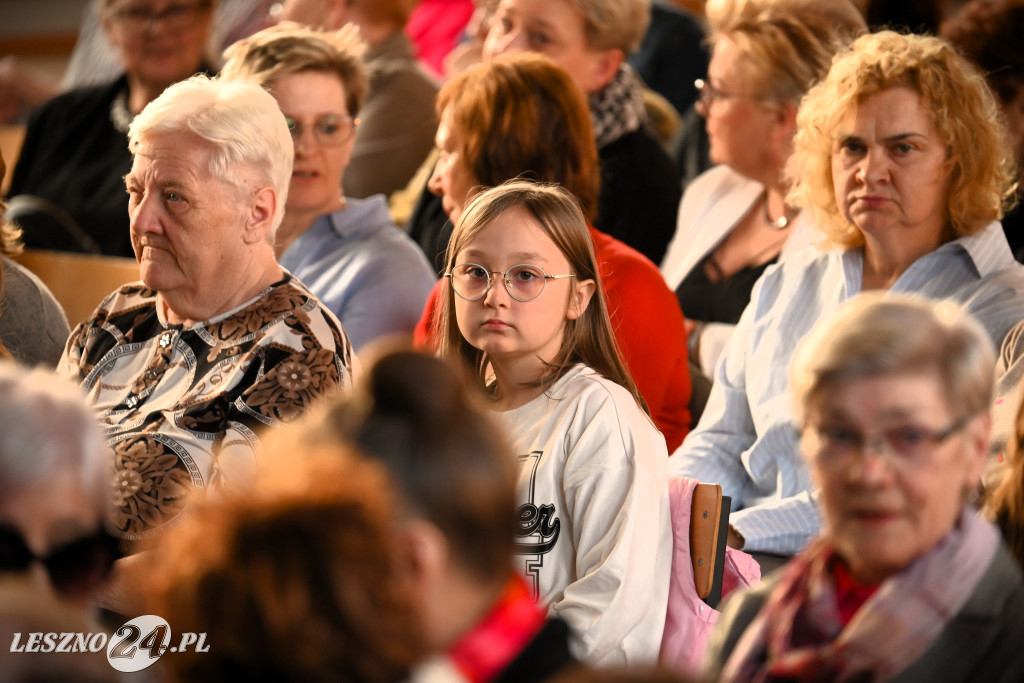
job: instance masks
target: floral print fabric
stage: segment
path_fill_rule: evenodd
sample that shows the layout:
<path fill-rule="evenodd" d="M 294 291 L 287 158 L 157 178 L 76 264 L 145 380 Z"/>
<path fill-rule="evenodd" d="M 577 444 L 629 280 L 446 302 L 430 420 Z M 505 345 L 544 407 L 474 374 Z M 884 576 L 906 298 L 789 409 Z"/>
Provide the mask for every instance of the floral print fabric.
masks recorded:
<path fill-rule="evenodd" d="M 122 287 L 104 300 L 91 318 L 74 329 L 60 364 L 60 373 L 79 381 L 98 410 L 114 452 L 113 475 L 114 520 L 121 534 L 130 541 L 154 536 L 179 518 L 193 489 L 243 484 L 253 472 L 260 431 L 294 420 L 314 403 L 351 383 L 352 349 L 339 323 L 302 284 L 288 275 L 254 300 L 215 319 L 186 328 L 168 324 L 159 309 L 157 294 L 140 283 Z"/>

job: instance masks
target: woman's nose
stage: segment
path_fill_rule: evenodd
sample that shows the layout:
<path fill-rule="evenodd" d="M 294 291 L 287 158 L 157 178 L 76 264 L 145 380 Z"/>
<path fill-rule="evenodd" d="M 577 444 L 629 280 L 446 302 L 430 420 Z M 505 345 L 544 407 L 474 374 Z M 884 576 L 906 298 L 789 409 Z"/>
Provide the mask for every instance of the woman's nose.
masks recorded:
<path fill-rule="evenodd" d="M 133 207 L 129 207 L 130 232 L 136 234 L 160 231 L 161 227 L 157 201 L 148 193 L 143 195 L 137 204 Z"/>
<path fill-rule="evenodd" d="M 517 29 L 499 35 L 490 37 L 488 41 L 488 48 L 487 52 L 489 57 L 494 57 L 505 54 L 525 52 L 529 51 L 529 47 L 527 43 L 525 33 Z"/>
<path fill-rule="evenodd" d="M 869 148 L 865 154 L 858 167 L 857 178 L 859 182 L 867 184 L 881 183 L 889 181 L 889 162 L 888 158 L 883 150 Z"/>
<path fill-rule="evenodd" d="M 433 170 L 428 180 L 427 187 L 431 193 L 437 196 L 443 196 L 444 192 L 441 175 L 442 175 L 442 170 L 441 168 L 442 162 L 438 161 L 435 165 Z"/>
<path fill-rule="evenodd" d="M 873 487 L 886 483 L 892 475 L 893 464 L 885 450 L 884 442 L 880 444 L 867 444 L 863 450 L 850 466 L 847 475 L 848 481 L 857 485 Z"/>

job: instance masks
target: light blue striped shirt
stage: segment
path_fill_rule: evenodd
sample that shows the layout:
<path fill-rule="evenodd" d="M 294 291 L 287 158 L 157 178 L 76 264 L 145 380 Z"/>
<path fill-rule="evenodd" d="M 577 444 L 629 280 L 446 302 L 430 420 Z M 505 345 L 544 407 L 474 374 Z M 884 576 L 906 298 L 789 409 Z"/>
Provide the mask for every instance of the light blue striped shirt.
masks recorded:
<path fill-rule="evenodd" d="M 821 529 L 809 471 L 799 451 L 788 380 L 788 366 L 797 345 L 823 315 L 862 290 L 863 249 L 821 251 L 810 248 L 767 270 L 754 287 L 751 299 L 717 367 L 712 390 L 700 423 L 670 459 L 669 473 L 721 484 L 725 495 L 733 496 L 731 524 L 746 538 L 746 550 L 792 554 L 801 550 Z M 914 262 L 890 288 L 890 292 L 913 293 L 933 299 L 950 299 L 965 305 L 989 333 L 997 348 L 1009 329 L 1024 317 L 1024 266 L 1015 263 L 999 223 L 992 223 L 979 233 L 949 242 Z"/>

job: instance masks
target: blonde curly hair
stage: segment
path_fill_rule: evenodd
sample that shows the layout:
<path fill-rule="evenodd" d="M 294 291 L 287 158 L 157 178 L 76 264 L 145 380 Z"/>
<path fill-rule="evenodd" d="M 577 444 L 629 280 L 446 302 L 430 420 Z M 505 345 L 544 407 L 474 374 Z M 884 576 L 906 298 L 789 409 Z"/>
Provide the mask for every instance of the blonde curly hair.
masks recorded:
<path fill-rule="evenodd" d="M 786 169 L 792 185 L 786 202 L 812 211 L 815 223 L 838 247 L 855 248 L 864 244 L 863 234 L 842 215 L 835 197 L 832 170 L 833 147 L 840 121 L 864 99 L 889 88 L 906 87 L 920 94 L 923 108 L 930 113 L 936 129 L 948 152 L 946 161 L 948 184 L 946 203 L 947 225 L 952 235 L 963 236 L 977 233 L 994 220 L 1000 220 L 1016 189 L 1015 171 L 1008 134 L 1001 123 L 998 106 L 981 73 L 940 38 L 883 31 L 862 36 L 835 57 L 828 75 L 808 92 L 799 108 L 793 154 Z"/>

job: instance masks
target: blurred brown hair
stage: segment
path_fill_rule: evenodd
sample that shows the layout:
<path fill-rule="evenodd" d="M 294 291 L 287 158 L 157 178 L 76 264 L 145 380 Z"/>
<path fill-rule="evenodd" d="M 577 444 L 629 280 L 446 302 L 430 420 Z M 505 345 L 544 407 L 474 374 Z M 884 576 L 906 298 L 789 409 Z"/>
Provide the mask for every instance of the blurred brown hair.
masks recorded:
<path fill-rule="evenodd" d="M 595 218 L 600 184 L 600 168 L 589 108 L 583 94 L 566 73 L 548 58 L 537 54 L 514 54 L 471 67 L 447 83 L 437 97 L 438 116 L 450 109 L 453 136 L 465 162 L 478 183 L 491 188 L 521 175 L 542 182 L 559 183 L 577 198 L 589 223 Z"/>
<path fill-rule="evenodd" d="M 151 557 L 145 591 L 149 612 L 164 617 L 177 632 L 207 633 L 208 653 L 178 652 L 164 659 L 182 681 L 213 681 L 240 679 L 255 681 L 349 681 L 355 683 L 393 683 L 404 680 L 422 651 L 412 614 L 412 603 L 396 576 L 392 492 L 383 470 L 377 464 L 355 457 L 339 444 L 312 443 L 301 427 L 288 427 L 276 435 L 263 455 L 268 464 L 257 485 L 231 495 L 197 501 L 187 522 L 167 535 Z"/>

